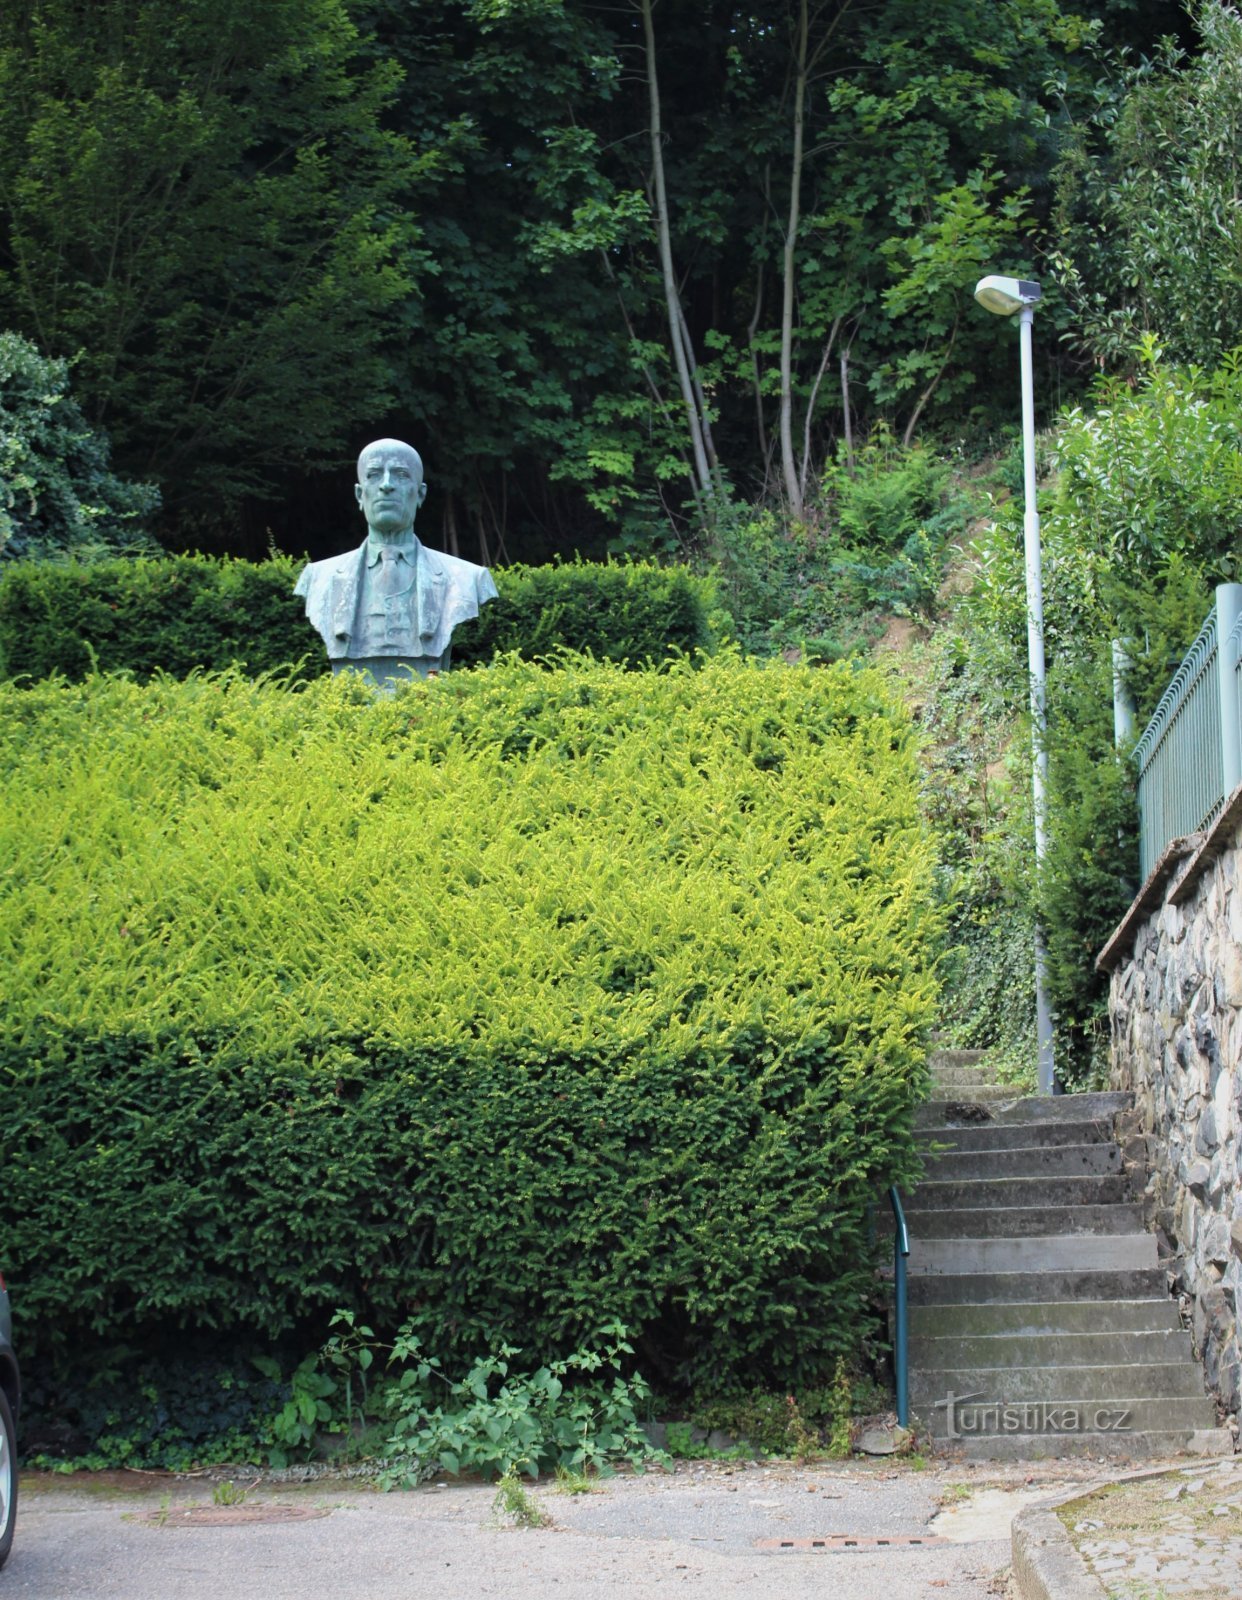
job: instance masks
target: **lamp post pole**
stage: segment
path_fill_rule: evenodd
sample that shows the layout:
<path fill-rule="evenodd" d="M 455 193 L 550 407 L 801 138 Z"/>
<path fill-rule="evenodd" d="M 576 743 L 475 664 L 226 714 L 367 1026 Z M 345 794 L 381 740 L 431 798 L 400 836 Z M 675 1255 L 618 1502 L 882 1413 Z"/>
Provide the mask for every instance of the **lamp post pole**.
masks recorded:
<path fill-rule="evenodd" d="M 1033 308 L 1041 297 L 1038 282 L 991 276 L 981 279 L 974 293 L 983 307 L 1000 315 L 1019 314 L 1024 479 L 1024 538 L 1030 709 L 1033 747 L 1033 797 L 1036 883 L 1041 880 L 1047 849 L 1047 799 L 1048 760 L 1046 730 L 1046 689 L 1040 528 L 1036 484 L 1033 361 Z M 1042 920 L 1036 915 L 1034 937 L 1037 1043 L 1037 1082 L 1040 1095 L 1050 1095 L 1054 1092 L 1053 1022 L 1047 993 L 1046 950 Z"/>

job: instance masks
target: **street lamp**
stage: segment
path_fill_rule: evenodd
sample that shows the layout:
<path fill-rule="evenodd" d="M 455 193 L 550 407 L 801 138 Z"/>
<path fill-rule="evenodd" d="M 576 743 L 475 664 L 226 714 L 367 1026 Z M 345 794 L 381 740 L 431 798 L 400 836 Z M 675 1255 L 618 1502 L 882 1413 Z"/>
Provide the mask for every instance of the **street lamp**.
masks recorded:
<path fill-rule="evenodd" d="M 1046 729 L 1046 695 L 1040 531 L 1036 494 L 1032 336 L 1034 307 L 1041 297 L 1039 282 L 990 274 L 978 282 L 974 296 L 985 309 L 1002 316 L 1019 312 L 1024 475 L 1024 529 L 1028 651 L 1033 747 L 1033 785 L 1036 879 L 1040 879 L 1047 848 L 1046 821 L 1046 796 L 1048 771 Z M 1054 1083 L 1052 1020 L 1047 996 L 1045 943 L 1042 922 L 1035 918 L 1035 966 L 1039 1094 L 1052 1095 Z"/>

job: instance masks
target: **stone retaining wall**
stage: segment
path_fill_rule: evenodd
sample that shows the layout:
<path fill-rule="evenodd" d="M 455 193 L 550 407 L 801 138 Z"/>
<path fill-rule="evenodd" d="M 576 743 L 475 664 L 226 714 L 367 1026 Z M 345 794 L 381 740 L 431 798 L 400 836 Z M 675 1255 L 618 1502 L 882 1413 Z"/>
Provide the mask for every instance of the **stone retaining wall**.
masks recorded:
<path fill-rule="evenodd" d="M 1175 1289 L 1187 1298 L 1193 1311 L 1193 1339 L 1210 1387 L 1227 1412 L 1236 1418 L 1242 1405 L 1242 1349 L 1237 1328 L 1242 1281 L 1242 793 L 1238 791 L 1209 835 L 1186 841 L 1161 864 L 1100 961 L 1111 969 L 1112 1084 L 1135 1095 L 1135 1110 L 1124 1115 L 1120 1131 L 1129 1167 L 1142 1187 L 1149 1226 L 1154 1228 Z"/>

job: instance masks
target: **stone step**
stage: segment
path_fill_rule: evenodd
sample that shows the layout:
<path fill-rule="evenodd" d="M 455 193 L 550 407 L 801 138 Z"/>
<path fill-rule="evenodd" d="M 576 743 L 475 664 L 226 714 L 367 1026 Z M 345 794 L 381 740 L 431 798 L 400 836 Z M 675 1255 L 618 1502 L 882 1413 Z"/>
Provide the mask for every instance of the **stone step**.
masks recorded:
<path fill-rule="evenodd" d="M 1133 1095 L 1127 1092 L 1109 1091 L 1056 1096 L 1038 1096 L 1015 1100 L 1003 1106 L 1003 1114 L 998 1108 L 982 1105 L 975 1108 L 994 1123 L 1024 1124 L 1038 1122 L 1072 1122 L 1095 1121 L 1130 1108 L 1133 1103 Z M 950 1129 L 955 1122 L 967 1125 L 981 1125 L 982 1117 L 949 1117 L 954 1101 L 930 1100 L 919 1108 L 916 1124 L 920 1129 Z M 1000 1091 L 1001 1101 L 1013 1091 L 1005 1089 Z"/>
<path fill-rule="evenodd" d="M 915 1414 L 936 1441 L 947 1441 L 954 1434 L 962 1438 L 1026 1435 L 1067 1441 L 1071 1437 L 1102 1432 L 1130 1434 L 1178 1432 L 1185 1438 L 1198 1430 L 1216 1432 L 1215 1407 L 1206 1396 L 1155 1398 L 1140 1396 L 1120 1396 L 1098 1402 L 1062 1397 L 1057 1400 L 1028 1402 L 993 1399 L 990 1395 L 972 1401 L 954 1392 L 952 1427 L 945 1397 L 938 1403 L 915 1408 Z M 1064 1408 L 1077 1414 L 1077 1428 L 1074 1416 L 1049 1417 L 1049 1412 Z M 1098 1414 L 1107 1410 L 1107 1427 L 1099 1427 L 1106 1419 Z"/>
<path fill-rule="evenodd" d="M 1104 1324 L 1115 1333 L 1181 1329 L 1181 1319 L 1177 1304 L 1170 1298 L 1112 1299 L 1105 1304 L 1084 1300 L 1033 1301 L 1004 1303 L 966 1302 L 910 1306 L 908 1312 L 911 1343 L 942 1338 L 969 1338 L 983 1335 L 1012 1334 L 1020 1335 L 1094 1333 Z"/>
<path fill-rule="evenodd" d="M 1076 1366 L 1098 1367 L 1109 1362 L 1124 1363 L 1133 1367 L 1180 1362 L 1194 1364 L 1190 1333 L 1180 1328 L 1136 1331 L 1119 1330 L 1112 1324 L 1111 1307 L 1103 1311 L 1110 1321 L 1107 1332 L 1006 1332 L 910 1338 L 909 1359 L 913 1368 L 939 1370 L 951 1367 L 984 1368 L 1066 1368 Z"/>
<path fill-rule="evenodd" d="M 958 1437 L 952 1440 L 936 1437 L 935 1448 L 957 1459 L 1000 1462 L 1074 1459 L 1165 1460 L 1177 1454 L 1219 1456 L 1232 1454 L 1232 1432 L 1212 1426 L 1183 1426 L 1166 1429 L 1131 1427 L 1105 1432 L 1060 1432 L 983 1434 Z"/>
<path fill-rule="evenodd" d="M 904 1208 L 911 1220 L 923 1212 L 960 1208 L 992 1209 L 1044 1205 L 1054 1208 L 1070 1205 L 1093 1206 L 1124 1203 L 1131 1198 L 1127 1178 L 1120 1171 L 1100 1174 L 1048 1175 L 1013 1177 L 978 1176 L 922 1182 L 904 1203 Z"/>
<path fill-rule="evenodd" d="M 1018 1410 L 1018 1416 L 1004 1417 L 1000 1403 L 983 1396 L 974 1404 L 964 1398 L 960 1407 L 955 1393 L 953 1431 L 963 1436 L 1046 1432 L 1053 1437 L 1076 1433 L 1078 1429 L 1060 1430 L 1048 1426 L 1047 1410 L 1062 1403 L 1078 1411 L 1082 1431 L 1096 1432 L 1096 1414 L 1102 1405 L 1109 1410 L 1108 1432 L 1181 1432 L 1186 1435 L 1198 1430 L 1216 1430 L 1215 1407 L 1206 1396 L 1151 1398 L 1141 1396 L 1119 1397 L 1098 1403 L 1078 1400 L 1022 1402 L 1004 1401 L 1004 1406 Z M 949 1436 L 949 1407 L 944 1402 L 917 1408 L 916 1414 L 934 1438 L 945 1441 Z M 1028 1427 L 1005 1427 L 1005 1422 L 1028 1423 Z M 1027 1405 L 1033 1405 L 1038 1410 L 1020 1415 Z M 1129 1426 L 1116 1426 L 1124 1420 Z"/>
<path fill-rule="evenodd" d="M 911 1212 L 907 1221 L 913 1250 L 915 1242 L 963 1239 L 1018 1241 L 1052 1236 L 1091 1235 L 1103 1238 L 1143 1233 L 1143 1210 L 1140 1204 L 1132 1202 L 1097 1205 L 1082 1204 L 1065 1206 L 1039 1205 L 973 1208 L 959 1207 Z"/>
<path fill-rule="evenodd" d="M 1032 1367 L 988 1366 L 918 1367 L 910 1371 L 910 1406 L 924 1410 L 949 1396 L 981 1395 L 988 1400 L 1012 1404 L 1029 1401 L 1084 1401 L 1102 1405 L 1117 1399 L 1200 1399 L 1215 1419 L 1214 1408 L 1205 1396 L 1203 1376 L 1196 1362 L 1185 1360 L 1131 1366 L 1119 1364 Z"/>
<path fill-rule="evenodd" d="M 929 1103 L 943 1102 L 948 1104 L 961 1103 L 971 1106 L 986 1106 L 994 1108 L 1018 1103 L 1023 1099 L 1024 1091 L 1012 1086 L 999 1084 L 989 1081 L 982 1081 L 950 1085 L 941 1084 L 939 1079 L 933 1079 L 933 1096 L 929 1098 Z M 998 1115 L 993 1109 L 992 1116 Z"/>
<path fill-rule="evenodd" d="M 989 1053 L 986 1049 L 949 1047 L 932 1049 L 929 1053 L 928 1062 L 933 1073 L 944 1069 L 967 1068 L 979 1068 L 986 1063 Z"/>
<path fill-rule="evenodd" d="M 932 1068 L 932 1079 L 934 1084 L 943 1088 L 951 1088 L 985 1086 L 993 1087 L 997 1086 L 992 1070 L 985 1066 L 953 1065 L 945 1066 L 935 1064 Z M 1023 1092 L 1011 1088 L 1010 1093 L 1015 1096 Z"/>
<path fill-rule="evenodd" d="M 1018 1238 L 978 1238 L 912 1239 L 908 1267 L 911 1276 L 930 1274 L 1125 1271 L 1158 1266 L 1155 1238 L 1146 1233 L 1099 1236 L 1075 1233 Z"/>
<path fill-rule="evenodd" d="M 919 1143 L 928 1151 L 940 1148 L 961 1152 L 1096 1143 L 1110 1144 L 1114 1141 L 1113 1118 L 1107 1117 L 1094 1120 L 1086 1119 L 1064 1122 L 1037 1121 L 1021 1124 L 989 1123 L 938 1130 L 921 1130 L 918 1135 Z"/>
<path fill-rule="evenodd" d="M 929 1158 L 925 1166 L 926 1179 L 935 1182 L 976 1178 L 980 1180 L 1103 1175 L 1122 1172 L 1122 1154 L 1116 1144 L 1072 1143 L 1068 1144 L 978 1150 L 952 1151 Z"/>
<path fill-rule="evenodd" d="M 908 1280 L 908 1297 L 912 1318 L 917 1307 L 976 1305 L 1000 1307 L 1058 1303 L 1071 1300 L 1097 1307 L 1100 1301 L 1145 1300 L 1162 1305 L 1169 1304 L 1166 1269 L 1154 1264 L 1139 1268 L 1015 1270 L 1012 1266 L 1007 1270 L 911 1274 Z"/>

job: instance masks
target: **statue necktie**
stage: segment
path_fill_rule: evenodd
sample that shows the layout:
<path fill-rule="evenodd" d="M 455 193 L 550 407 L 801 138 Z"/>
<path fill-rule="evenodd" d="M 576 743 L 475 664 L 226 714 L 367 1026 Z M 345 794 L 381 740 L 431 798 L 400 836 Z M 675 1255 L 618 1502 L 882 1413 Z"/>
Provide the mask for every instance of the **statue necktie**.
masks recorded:
<path fill-rule="evenodd" d="M 402 592 L 405 585 L 398 553 L 395 549 L 383 548 L 379 588 L 380 594 L 385 597 L 394 596 Z"/>

